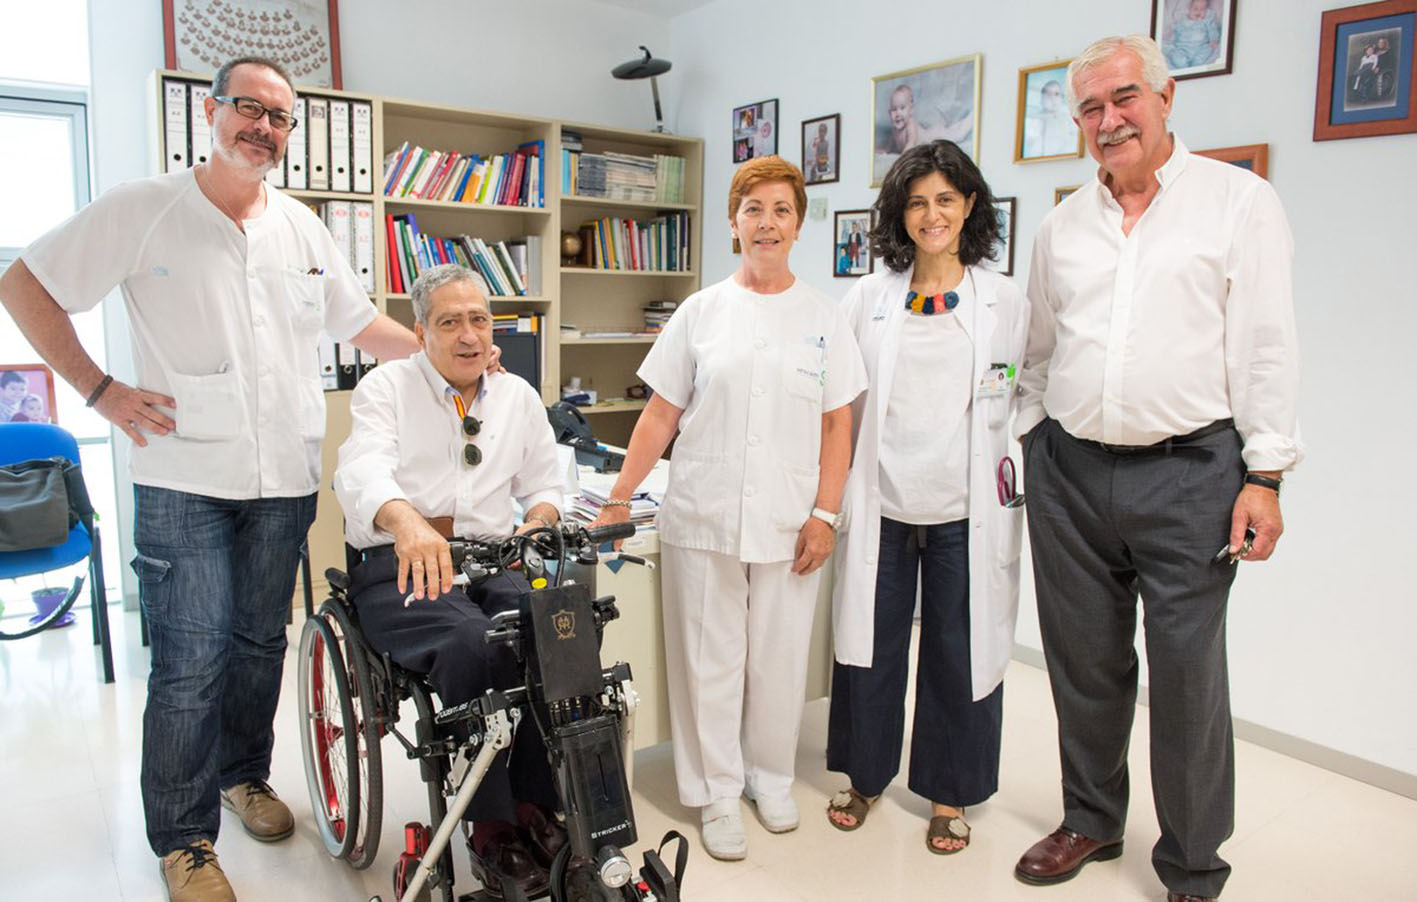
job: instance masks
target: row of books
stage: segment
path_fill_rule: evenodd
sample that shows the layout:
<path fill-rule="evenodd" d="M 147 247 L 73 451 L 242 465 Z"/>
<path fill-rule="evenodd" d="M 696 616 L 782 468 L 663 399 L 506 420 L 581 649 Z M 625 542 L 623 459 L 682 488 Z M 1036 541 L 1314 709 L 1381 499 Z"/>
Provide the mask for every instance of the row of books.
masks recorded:
<path fill-rule="evenodd" d="M 596 269 L 665 272 L 685 272 L 690 270 L 690 222 L 687 212 L 676 212 L 662 215 L 649 221 L 614 217 L 606 217 L 583 224 L 580 229 L 583 241 L 583 251 L 579 264 Z"/>
<path fill-rule="evenodd" d="M 386 214 L 385 223 L 387 242 L 387 272 L 388 288 L 391 293 L 408 293 L 420 272 L 433 266 L 444 264 L 460 264 L 481 274 L 494 295 L 504 297 L 539 295 L 541 290 L 540 236 L 531 235 L 519 240 L 490 242 L 466 235 L 443 237 L 426 235 L 420 231 L 414 214 Z"/>
<path fill-rule="evenodd" d="M 349 201 L 328 201 L 320 204 L 310 204 L 311 208 L 322 220 L 330 232 L 336 246 L 345 254 L 366 292 L 371 294 L 375 291 L 374 246 L 375 241 L 373 204 L 369 202 Z"/>
<path fill-rule="evenodd" d="M 329 391 L 353 389 L 361 377 L 376 365 L 376 360 L 365 355 L 349 342 L 337 342 L 321 332 L 318 348 L 318 357 L 323 391 Z"/>
<path fill-rule="evenodd" d="M 389 197 L 409 197 L 440 201 L 533 207 L 544 207 L 544 140 L 537 140 L 520 144 L 514 152 L 488 156 L 428 150 L 406 142 L 383 161 L 386 178 L 382 192 Z"/>
<path fill-rule="evenodd" d="M 285 158 L 267 174 L 267 181 L 277 187 L 301 190 L 322 190 L 373 194 L 372 106 L 369 102 L 307 94 L 297 97 L 292 112 L 298 124 L 288 135 Z M 162 82 L 165 149 L 164 172 L 178 171 L 209 160 L 212 152 L 212 135 L 204 104 L 211 95 L 210 83 L 167 78 Z"/>
<path fill-rule="evenodd" d="M 562 148 L 562 184 L 567 195 L 633 201 L 664 203 L 683 203 L 685 162 L 682 157 L 667 155 L 641 156 L 611 152 L 596 154 Z"/>

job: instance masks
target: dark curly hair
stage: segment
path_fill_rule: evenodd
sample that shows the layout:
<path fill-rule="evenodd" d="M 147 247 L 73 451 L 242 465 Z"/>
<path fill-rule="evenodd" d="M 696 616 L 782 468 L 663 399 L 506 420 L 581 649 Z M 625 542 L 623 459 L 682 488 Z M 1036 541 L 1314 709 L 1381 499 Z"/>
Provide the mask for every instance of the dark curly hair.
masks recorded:
<path fill-rule="evenodd" d="M 904 214 L 911 186 L 917 179 L 940 172 L 965 198 L 974 195 L 974 205 L 962 228 L 959 245 L 959 259 L 965 265 L 974 265 L 982 260 L 995 258 L 999 236 L 999 223 L 993 207 L 993 195 L 976 165 L 957 145 L 943 139 L 906 149 L 888 171 L 873 207 L 875 224 L 869 234 L 873 253 L 893 271 L 901 272 L 913 265 L 917 247 L 905 229 Z"/>

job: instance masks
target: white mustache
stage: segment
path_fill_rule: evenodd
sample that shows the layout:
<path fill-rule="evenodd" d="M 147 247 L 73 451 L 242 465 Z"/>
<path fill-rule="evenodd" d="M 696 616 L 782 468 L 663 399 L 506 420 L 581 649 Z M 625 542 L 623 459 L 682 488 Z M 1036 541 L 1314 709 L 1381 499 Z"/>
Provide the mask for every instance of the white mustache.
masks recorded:
<path fill-rule="evenodd" d="M 1119 144 L 1139 134 L 1139 130 L 1133 125 L 1124 125 L 1110 132 L 1102 131 L 1098 133 L 1097 142 L 1099 146 L 1105 146 L 1113 144 Z"/>

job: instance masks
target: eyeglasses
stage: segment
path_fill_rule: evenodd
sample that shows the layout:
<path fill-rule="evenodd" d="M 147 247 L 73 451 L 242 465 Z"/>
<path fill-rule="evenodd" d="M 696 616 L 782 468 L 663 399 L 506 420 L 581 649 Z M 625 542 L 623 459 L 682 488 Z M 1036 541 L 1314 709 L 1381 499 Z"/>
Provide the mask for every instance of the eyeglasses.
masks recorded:
<path fill-rule="evenodd" d="M 269 108 L 253 98 L 245 97 L 215 96 L 214 94 L 213 99 L 218 102 L 231 104 L 239 115 L 252 120 L 258 120 L 266 116 L 271 127 L 277 131 L 288 132 L 295 128 L 298 122 L 290 113 L 283 111 Z"/>
<path fill-rule="evenodd" d="M 469 414 L 462 417 L 461 426 L 464 435 L 471 439 L 480 433 L 481 425 L 480 421 Z M 476 445 L 470 441 L 464 446 L 463 455 L 465 463 L 470 466 L 477 466 L 482 460 L 482 453 Z"/>

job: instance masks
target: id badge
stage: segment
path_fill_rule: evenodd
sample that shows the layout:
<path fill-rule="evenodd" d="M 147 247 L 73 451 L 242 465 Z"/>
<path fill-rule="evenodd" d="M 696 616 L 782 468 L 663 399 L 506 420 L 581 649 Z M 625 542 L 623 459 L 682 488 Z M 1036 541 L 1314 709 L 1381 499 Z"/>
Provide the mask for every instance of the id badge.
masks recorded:
<path fill-rule="evenodd" d="M 983 399 L 1007 397 L 1013 388 L 1016 376 L 1016 367 L 1011 364 L 996 363 L 989 366 L 979 380 L 976 392 L 976 399 Z"/>

